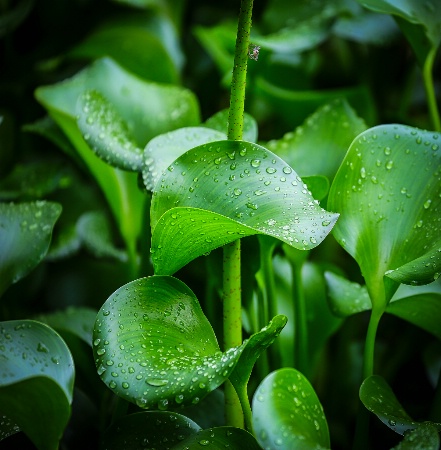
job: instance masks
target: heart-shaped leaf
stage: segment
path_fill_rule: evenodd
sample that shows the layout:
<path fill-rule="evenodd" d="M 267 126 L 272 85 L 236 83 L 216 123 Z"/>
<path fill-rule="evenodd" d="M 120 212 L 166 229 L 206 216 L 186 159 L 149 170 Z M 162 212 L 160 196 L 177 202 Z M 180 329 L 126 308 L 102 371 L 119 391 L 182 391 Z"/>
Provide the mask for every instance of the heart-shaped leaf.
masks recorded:
<path fill-rule="evenodd" d="M 37 202 L 16 204 L 10 203 L 0 203 L 0 254 L 0 295 L 12 284 L 24 277 L 40 263 L 46 254 L 50 244 L 53 228 L 61 212 L 61 205 L 52 202 L 38 201 Z"/>
<path fill-rule="evenodd" d="M 287 448 L 318 449 L 327 449 L 331 447 L 327 422 L 321 405 L 313 388 L 307 379 L 297 370 L 290 368 L 284 368 L 271 373 L 264 379 L 255 392 L 253 400 L 253 423 L 256 437 L 262 447 L 268 449 Z"/>
<path fill-rule="evenodd" d="M 389 281 L 384 292 L 383 277 L 389 270 L 395 269 L 419 259 L 419 265 L 423 261 L 427 264 L 433 278 L 439 270 L 432 265 L 434 250 L 440 248 L 439 238 L 441 229 L 439 218 L 441 186 L 439 182 L 441 153 L 439 149 L 439 134 L 401 125 L 382 125 L 368 130 L 357 137 L 351 145 L 331 187 L 328 200 L 328 207 L 340 213 L 341 217 L 334 229 L 334 235 L 343 248 L 351 254 L 360 266 L 373 304 L 387 304 L 398 285 Z M 407 283 L 412 284 L 420 281 L 403 277 Z M 424 175 L 415 176 L 415 170 Z M 429 278 L 426 272 L 423 279 Z"/>
<path fill-rule="evenodd" d="M 14 320 L 0 323 L 0 402 L 2 411 L 26 433 L 39 450 L 57 450 L 59 442 L 70 416 L 74 378 L 74 370 L 73 359 L 67 346 L 57 333 L 45 324 L 31 320 Z"/>
<path fill-rule="evenodd" d="M 295 131 L 285 134 L 282 139 L 269 141 L 266 147 L 282 158 L 302 176 L 323 175 L 332 180 L 351 143 L 356 136 L 367 128 L 363 120 L 359 118 L 349 104 L 345 100 L 337 99 L 322 106 L 304 121 Z"/>
<path fill-rule="evenodd" d="M 171 450 L 199 450 L 204 447 L 215 450 L 229 448 L 233 449 L 252 450 L 261 450 L 261 448 L 253 435 L 243 429 L 226 426 L 201 430 L 185 439 L 185 440 L 173 446 Z"/>
<path fill-rule="evenodd" d="M 123 417 L 114 422 L 105 432 L 100 447 L 103 450 L 119 450 L 123 448 L 126 450 L 170 449 L 190 436 L 195 434 L 202 429 L 194 422 L 190 419 L 178 413 L 162 411 L 134 413 Z"/>
<path fill-rule="evenodd" d="M 149 141 L 143 153 L 143 164 L 142 173 L 144 184 L 148 190 L 152 190 L 164 171 L 179 157 L 187 151 L 194 147 L 211 142 L 226 139 L 227 135 L 214 129 L 199 127 L 185 127 L 158 136 Z"/>
<path fill-rule="evenodd" d="M 330 231 L 338 216 L 326 211 L 318 205 L 296 172 L 281 159 L 263 147 L 256 144 L 240 141 L 220 141 L 194 148 L 185 153 L 170 166 L 156 186 L 152 199 L 151 214 L 153 263 L 157 274 L 172 274 L 192 259 L 243 236 L 264 234 L 275 237 L 291 246 L 305 250 L 318 246 Z"/>
<path fill-rule="evenodd" d="M 98 91 L 94 90 L 88 90 L 80 94 L 77 105 L 77 124 L 84 138 L 90 147 L 103 161 L 112 166 L 121 169 L 131 171 L 140 172 L 142 168 L 142 151 L 130 137 L 127 124 L 124 122 L 110 102 Z"/>
<path fill-rule="evenodd" d="M 439 432 L 436 426 L 429 422 L 419 424 L 417 428 L 411 429 L 404 432 L 404 440 L 390 450 L 439 450 L 440 446 L 440 441 Z"/>
<path fill-rule="evenodd" d="M 202 125 L 208 127 L 208 128 L 217 130 L 226 134 L 228 133 L 228 120 L 229 112 L 228 108 L 223 110 L 219 111 L 205 121 Z M 244 114 L 243 133 L 243 140 L 250 142 L 257 142 L 258 136 L 258 128 L 256 120 L 249 114 L 245 112 Z"/>
<path fill-rule="evenodd" d="M 212 328 L 192 291 L 183 283 L 175 278 L 166 276 L 153 276 L 133 281 L 122 287 L 112 294 L 99 311 L 94 328 L 93 349 L 97 368 L 103 382 L 117 394 L 143 408 L 167 409 L 193 405 L 225 381 L 230 375 L 245 348 L 250 344 L 251 354 L 246 360 L 250 362 L 258 348 L 263 349 L 281 330 L 280 319 L 254 335 L 240 346 L 221 352 Z"/>

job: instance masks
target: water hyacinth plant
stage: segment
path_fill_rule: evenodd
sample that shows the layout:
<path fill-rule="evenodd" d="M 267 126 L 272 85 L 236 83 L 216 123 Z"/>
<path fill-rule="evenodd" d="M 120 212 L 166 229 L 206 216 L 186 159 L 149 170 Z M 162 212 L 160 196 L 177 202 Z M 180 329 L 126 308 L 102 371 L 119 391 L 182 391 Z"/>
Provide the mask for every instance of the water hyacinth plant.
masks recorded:
<path fill-rule="evenodd" d="M 438 449 L 440 444 L 441 290 L 441 131 L 437 93 L 441 6 L 436 2 L 372 0 L 323 1 L 243 0 L 220 6 L 197 0 L 187 2 L 111 0 L 104 16 L 98 6 L 72 2 L 66 12 L 29 1 L 4 6 L 2 38 L 5 42 L 4 63 L 15 60 L 24 25 L 56 17 L 59 26 L 88 9 L 87 18 L 65 43 L 42 39 L 32 82 L 12 67 L 0 80 L 4 92 L 14 76 L 35 95 L 26 101 L 38 112 L 14 112 L 18 93 L 12 90 L 0 115 L 1 162 L 0 169 L 0 362 L 0 437 L 3 448 L 187 449 L 210 448 L 289 449 Z M 399 77 L 388 64 L 394 58 L 407 65 Z"/>

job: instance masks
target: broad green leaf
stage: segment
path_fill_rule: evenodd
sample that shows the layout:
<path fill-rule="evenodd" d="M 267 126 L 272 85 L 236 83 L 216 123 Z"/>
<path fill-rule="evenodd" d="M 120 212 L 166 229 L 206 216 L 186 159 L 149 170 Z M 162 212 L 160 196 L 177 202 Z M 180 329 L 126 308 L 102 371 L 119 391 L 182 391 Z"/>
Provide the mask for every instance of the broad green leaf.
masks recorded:
<path fill-rule="evenodd" d="M 372 10 L 386 14 L 390 14 L 398 16 L 413 24 L 417 24 L 423 26 L 427 37 L 433 47 L 437 47 L 441 41 L 441 28 L 439 25 L 439 18 L 441 15 L 441 3 L 436 0 L 427 0 L 423 1 L 419 0 L 357 0 L 364 6 Z"/>
<path fill-rule="evenodd" d="M 127 261 L 127 256 L 126 252 L 118 248 L 113 244 L 110 224 L 106 216 L 102 212 L 96 211 L 90 211 L 90 212 L 83 214 L 79 219 L 76 227 L 78 235 L 87 249 L 97 257 L 111 257 L 123 262 Z"/>
<path fill-rule="evenodd" d="M 438 430 L 436 426 L 429 422 L 419 424 L 417 428 L 411 429 L 404 432 L 404 440 L 390 450 L 439 450 L 440 446 L 440 439 Z"/>
<path fill-rule="evenodd" d="M 97 90 L 113 105 L 121 118 L 128 126 L 130 135 L 137 145 L 144 146 L 146 142 L 156 135 L 181 127 L 199 123 L 199 107 L 193 94 L 188 90 L 178 87 L 145 82 L 124 70 L 110 59 L 106 58 L 97 61 L 66 81 L 53 85 L 38 88 L 35 93 L 38 101 L 42 104 L 68 137 L 100 186 L 110 206 L 126 244 L 134 253 L 135 243 L 141 229 L 144 194 L 138 189 L 137 174 L 124 172 L 109 166 L 95 155 L 87 144 L 78 128 L 76 121 L 76 112 L 78 98 L 86 91 Z"/>
<path fill-rule="evenodd" d="M 0 181 L 0 199 L 5 200 L 31 200 L 40 199 L 52 193 L 58 189 L 67 187 L 72 182 L 70 170 L 59 161 L 52 160 L 48 161 L 41 161 L 29 163 L 25 165 L 21 164 L 16 165 L 12 171 Z"/>
<path fill-rule="evenodd" d="M 53 228 L 61 212 L 61 205 L 51 202 L 37 201 L 33 202 L 16 204 L 12 203 L 0 203 L 0 254 L 0 295 L 12 284 L 24 277 L 38 265 L 44 259 L 49 247 Z"/>
<path fill-rule="evenodd" d="M 151 214 L 153 263 L 157 274 L 171 274 L 196 257 L 235 240 L 239 237 L 257 234 L 264 234 L 275 237 L 293 247 L 305 250 L 318 246 L 330 231 L 338 216 L 324 210 L 312 196 L 297 173 L 281 159 L 261 146 L 243 141 L 220 141 L 193 148 L 176 160 L 155 188 L 152 200 Z"/>
<path fill-rule="evenodd" d="M 282 139 L 269 141 L 267 147 L 290 164 L 302 177 L 313 175 L 323 175 L 332 180 L 345 155 L 350 144 L 357 135 L 367 129 L 364 121 L 357 116 L 355 112 L 345 100 L 337 99 L 322 106 L 304 121 L 295 131 L 285 134 Z"/>
<path fill-rule="evenodd" d="M 220 131 L 226 134 L 228 133 L 228 121 L 229 109 L 223 109 L 207 119 L 202 125 L 203 126 Z M 258 136 L 258 126 L 256 120 L 249 114 L 245 112 L 244 114 L 243 135 L 243 140 L 250 142 L 257 142 Z"/>
<path fill-rule="evenodd" d="M 97 312 L 91 308 L 85 307 L 70 307 L 65 310 L 37 316 L 37 320 L 45 323 L 61 334 L 66 331 L 76 336 L 86 343 L 87 345 L 92 346 L 92 338 L 93 326 L 96 318 Z"/>
<path fill-rule="evenodd" d="M 74 379 L 74 367 L 72 357 L 67 346 L 57 333 L 48 326 L 39 322 L 31 320 L 15 320 L 0 323 L 0 401 L 2 411 L 25 432 L 39 450 L 57 450 L 59 442 L 70 416 Z"/>
<path fill-rule="evenodd" d="M 307 379 L 297 370 L 290 368 L 284 368 L 271 373 L 264 379 L 255 392 L 252 405 L 253 411 L 253 424 L 256 437 L 260 445 L 266 449 L 292 448 L 311 449 L 330 449 L 330 440 L 327 422 L 320 402 L 313 388 Z"/>
<path fill-rule="evenodd" d="M 441 314 L 441 294 L 433 293 L 426 293 L 417 295 L 390 302 L 385 312 L 387 312 L 403 319 L 423 329 L 432 334 L 441 340 L 441 328 L 440 324 Z"/>
<path fill-rule="evenodd" d="M 175 84 L 179 83 L 179 76 L 172 60 L 159 38 L 141 24 L 119 25 L 105 25 L 96 30 L 68 53 L 67 57 L 93 60 L 106 56 L 110 57 L 131 72 L 144 79 L 157 82 Z"/>
<path fill-rule="evenodd" d="M 386 381 L 380 376 L 374 375 L 365 379 L 361 385 L 359 394 L 361 400 L 366 408 L 373 413 L 386 425 L 397 433 L 402 434 L 406 431 L 417 427 L 418 423 L 411 418 L 404 409 L 395 396 L 392 390 Z"/>
<path fill-rule="evenodd" d="M 81 247 L 81 240 L 76 230 L 76 224 L 70 224 L 63 227 L 57 234 L 52 241 L 50 249 L 46 257 L 48 261 L 55 261 L 61 259 L 66 258 L 75 254 Z"/>
<path fill-rule="evenodd" d="M 195 434 L 201 429 L 199 425 L 183 415 L 172 412 L 160 411 L 142 412 L 127 415 L 117 420 L 105 431 L 100 446 L 101 450 L 135 450 L 160 448 L 166 450 L 183 441 L 190 436 Z"/>
<path fill-rule="evenodd" d="M 346 317 L 361 312 L 369 310 L 373 307 L 368 293 L 366 287 L 345 278 L 332 272 L 326 272 L 325 276 L 328 288 L 328 297 L 331 310 L 336 315 L 340 317 Z"/>
<path fill-rule="evenodd" d="M 108 164 L 119 169 L 137 172 L 140 172 L 142 168 L 142 151 L 133 141 L 130 137 L 127 124 L 122 120 L 118 113 L 109 101 L 98 91 L 89 90 L 82 93 L 79 97 L 77 105 L 77 124 L 85 140 L 96 155 Z"/>
<path fill-rule="evenodd" d="M 185 127 L 158 136 L 149 141 L 143 153 L 143 164 L 142 173 L 144 184 L 148 190 L 153 190 L 156 183 L 161 177 L 163 172 L 179 157 L 187 151 L 194 147 L 207 143 L 220 140 L 224 140 L 227 138 L 226 134 L 209 128 L 197 127 Z"/>
<path fill-rule="evenodd" d="M 154 408 L 162 410 L 174 407 L 186 406 L 198 403 L 200 399 L 220 385 L 230 374 L 243 348 L 232 349 L 222 354 L 211 326 L 204 315 L 194 294 L 185 284 L 172 277 L 154 277 L 136 280 L 122 287 L 109 297 L 102 307 L 98 314 L 94 329 L 94 354 L 99 374 L 104 383 L 119 395 L 143 408 Z"/>
<path fill-rule="evenodd" d="M 440 234 L 439 208 L 441 204 L 439 176 L 440 168 L 439 134 L 401 125 L 382 125 L 368 130 L 357 137 L 351 145 L 331 187 L 328 200 L 328 207 L 340 213 L 341 217 L 334 229 L 334 236 L 347 252 L 352 255 L 361 268 L 373 304 L 386 306 L 397 286 L 390 278 L 383 288 L 383 277 L 387 272 L 419 259 L 419 264 L 423 261 L 432 269 L 432 280 L 438 270 L 432 267 L 434 249 L 440 248 L 439 238 Z M 418 284 L 421 280 L 412 278 L 405 281 L 410 284 Z"/>
<path fill-rule="evenodd" d="M 236 449 L 247 450 L 261 450 L 261 448 L 253 435 L 243 429 L 226 426 L 201 430 L 173 446 L 170 450 L 199 450 L 204 447 L 215 450 L 219 450 L 227 448 L 234 450 Z"/>
<path fill-rule="evenodd" d="M 0 412 L 0 441 L 7 438 L 8 437 L 19 432 L 20 432 L 20 428 L 6 416 Z"/>
<path fill-rule="evenodd" d="M 315 176 L 303 176 L 302 179 L 314 198 L 320 201 L 324 199 L 328 194 L 330 186 L 329 178 L 319 175 Z"/>

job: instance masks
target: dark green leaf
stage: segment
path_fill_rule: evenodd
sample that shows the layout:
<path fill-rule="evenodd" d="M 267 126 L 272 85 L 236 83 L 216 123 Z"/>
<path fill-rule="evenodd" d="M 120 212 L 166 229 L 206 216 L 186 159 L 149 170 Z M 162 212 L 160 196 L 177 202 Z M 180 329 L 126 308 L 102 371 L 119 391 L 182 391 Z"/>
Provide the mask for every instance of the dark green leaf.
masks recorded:
<path fill-rule="evenodd" d="M 287 448 L 316 449 L 330 449 L 330 442 L 327 422 L 321 405 L 313 388 L 307 379 L 297 370 L 290 368 L 284 368 L 271 373 L 262 381 L 253 397 L 253 425 L 256 436 L 261 446 L 267 449 Z"/>
<path fill-rule="evenodd" d="M 404 440 L 390 450 L 439 450 L 440 446 L 440 442 L 439 433 L 437 427 L 428 422 L 426 423 L 422 423 L 416 428 L 408 430 L 404 432 Z"/>
<path fill-rule="evenodd" d="M 142 173 L 144 184 L 148 190 L 153 190 L 155 185 L 162 175 L 165 170 L 179 157 L 192 148 L 210 142 L 226 139 L 226 134 L 209 128 L 197 127 L 185 127 L 158 136 L 149 141 L 143 153 L 143 163 Z"/>
<path fill-rule="evenodd" d="M 323 175 L 332 180 L 345 155 L 350 144 L 357 135 L 367 129 L 364 121 L 357 116 L 355 112 L 347 102 L 339 98 L 321 107 L 308 118 L 293 132 L 287 133 L 282 139 L 269 141 L 267 145 L 269 149 L 281 157 L 302 176 Z"/>
<path fill-rule="evenodd" d="M 176 160 L 169 168 L 167 173 L 156 186 L 152 201 L 151 213 L 153 262 L 156 274 L 171 274 L 196 257 L 243 236 L 264 234 L 275 237 L 291 246 L 304 250 L 314 248 L 327 236 L 338 216 L 320 207 L 295 171 L 278 157 L 259 145 L 241 141 L 221 141 L 193 148 Z"/>
<path fill-rule="evenodd" d="M 387 303 L 398 285 L 389 282 L 382 294 L 383 276 L 394 268 L 401 271 L 400 267 L 417 260 L 419 266 L 424 262 L 432 272 L 432 281 L 438 270 L 432 266 L 435 249 L 439 249 L 439 237 L 441 229 L 439 218 L 439 209 L 441 204 L 439 176 L 441 155 L 439 148 L 439 133 L 428 132 L 401 125 L 384 125 L 369 129 L 354 140 L 332 184 L 328 200 L 328 207 L 340 213 L 341 217 L 334 229 L 334 234 L 337 240 L 354 258 L 361 268 L 372 302 Z M 409 284 L 420 280 L 406 279 Z M 424 279 L 428 278 L 428 272 L 424 272 Z"/>
<path fill-rule="evenodd" d="M 9 436 L 10 436 L 19 432 L 20 432 L 20 428 L 6 416 L 1 413 L 3 412 L 0 412 L 0 441 L 1 441 Z"/>
<path fill-rule="evenodd" d="M 77 107 L 77 124 L 84 138 L 92 150 L 104 161 L 111 166 L 128 171 L 140 172 L 142 168 L 142 151 L 133 141 L 130 137 L 127 124 L 122 120 L 118 113 L 109 101 L 98 91 L 89 90 L 81 94 L 78 100 Z"/>
<path fill-rule="evenodd" d="M 65 343 L 56 332 L 46 325 L 36 321 L 28 320 L 17 320 L 0 323 L 0 400 L 2 411 L 26 433 L 39 450 L 56 450 L 70 416 L 70 407 L 72 400 L 74 377 L 74 367 L 72 357 Z"/>
<path fill-rule="evenodd" d="M 156 411 L 154 412 L 143 412 L 127 415 L 114 422 L 105 432 L 100 447 L 101 450 L 149 450 L 160 449 L 167 450 L 172 448 L 176 444 L 197 433 L 201 429 L 196 423 L 184 416 L 173 412 Z"/>
<path fill-rule="evenodd" d="M 48 250 L 51 239 L 53 228 L 61 212 L 61 206 L 56 203 L 41 201 L 17 204 L 9 203 L 0 203 L 0 246 L 1 250 L 0 255 L 0 295 L 6 290 L 9 285 L 16 282 L 25 276 L 42 261 Z"/>
<path fill-rule="evenodd" d="M 2 8 L 2 13 L 0 17 L 0 38 L 14 30 L 28 15 L 32 9 L 34 4 L 34 0 L 20 0 L 20 1 L 12 3 L 13 9 L 8 10 L 7 8 L 10 3 L 6 3 Z"/>
<path fill-rule="evenodd" d="M 231 427 L 220 427 L 216 428 L 211 428 L 197 432 L 183 441 L 173 446 L 171 450 L 199 450 L 205 448 L 216 450 L 224 450 L 225 448 L 233 450 L 261 450 L 261 448 L 254 437 L 249 433 L 243 429 Z"/>

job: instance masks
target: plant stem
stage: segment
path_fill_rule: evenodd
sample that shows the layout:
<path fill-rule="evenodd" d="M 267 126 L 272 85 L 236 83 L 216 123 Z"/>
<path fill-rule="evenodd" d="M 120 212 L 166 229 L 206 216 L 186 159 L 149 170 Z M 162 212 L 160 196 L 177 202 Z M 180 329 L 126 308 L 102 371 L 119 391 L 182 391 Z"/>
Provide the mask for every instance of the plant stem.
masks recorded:
<path fill-rule="evenodd" d="M 432 71 L 437 49 L 436 47 L 432 47 L 427 56 L 423 68 L 423 78 L 426 92 L 429 111 L 433 126 L 435 131 L 441 132 L 441 122 L 438 108 L 436 98 L 433 81 L 433 75 Z"/>
<path fill-rule="evenodd" d="M 242 342 L 241 300 L 241 299 L 240 240 L 237 240 L 224 246 L 223 252 L 223 335 L 224 351 L 230 348 L 240 346 Z M 240 402 L 234 389 L 228 379 L 225 384 L 225 416 L 227 425 L 243 428 L 244 424 L 244 418 Z"/>
<path fill-rule="evenodd" d="M 244 110 L 248 49 L 251 23 L 253 0 L 242 0 L 239 13 L 238 26 L 234 63 L 232 78 L 228 124 L 228 140 L 242 140 L 243 134 Z M 237 346 L 242 345 L 241 296 L 241 279 L 240 266 L 241 262 L 240 239 L 224 247 L 223 272 L 223 289 L 224 293 L 223 304 L 223 310 L 224 350 Z M 242 409 L 236 393 L 228 379 L 225 385 L 225 408 L 226 424 L 243 428 L 244 420 Z"/>

